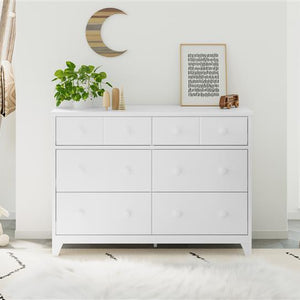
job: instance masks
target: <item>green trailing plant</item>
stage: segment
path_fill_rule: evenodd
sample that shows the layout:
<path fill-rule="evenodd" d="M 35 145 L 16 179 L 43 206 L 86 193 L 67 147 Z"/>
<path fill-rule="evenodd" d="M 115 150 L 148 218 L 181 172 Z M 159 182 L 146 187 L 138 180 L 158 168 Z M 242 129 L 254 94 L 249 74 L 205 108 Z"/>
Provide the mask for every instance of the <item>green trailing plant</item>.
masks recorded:
<path fill-rule="evenodd" d="M 58 106 L 64 101 L 78 101 L 82 100 L 85 101 L 89 99 L 91 100 L 99 96 L 102 97 L 106 87 L 113 87 L 110 83 L 104 80 L 108 75 L 104 72 L 97 71 L 101 67 L 97 67 L 90 65 L 81 65 L 77 71 L 76 66 L 72 61 L 67 61 L 66 64 L 67 67 L 64 70 L 60 69 L 56 70 L 54 74 L 55 78 L 51 81 L 59 81 L 55 88 L 56 90 L 54 97 L 56 100 L 56 106 Z"/>

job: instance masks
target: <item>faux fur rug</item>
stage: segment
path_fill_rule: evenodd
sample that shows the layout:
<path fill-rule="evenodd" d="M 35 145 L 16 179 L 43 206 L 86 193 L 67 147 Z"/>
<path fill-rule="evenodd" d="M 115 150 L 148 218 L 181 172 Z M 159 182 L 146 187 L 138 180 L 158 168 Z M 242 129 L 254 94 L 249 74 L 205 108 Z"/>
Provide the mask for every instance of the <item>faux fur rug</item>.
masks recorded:
<path fill-rule="evenodd" d="M 43 262 L 31 260 L 28 264 L 15 254 L 10 254 L 6 251 L 7 261 L 12 259 L 13 267 L 17 271 L 12 273 L 4 285 L 0 283 L 0 292 L 4 300 L 23 299 L 128 299 L 252 299 L 300 299 L 300 274 L 277 267 L 253 258 L 241 258 L 229 263 L 212 263 L 204 259 L 195 259 L 195 264 L 173 264 L 155 263 L 117 258 L 113 256 L 103 261 L 98 260 L 90 261 L 65 261 L 59 258 L 53 258 L 49 255 L 43 257 Z M 0 274 L 1 272 L 1 256 L 0 258 Z"/>

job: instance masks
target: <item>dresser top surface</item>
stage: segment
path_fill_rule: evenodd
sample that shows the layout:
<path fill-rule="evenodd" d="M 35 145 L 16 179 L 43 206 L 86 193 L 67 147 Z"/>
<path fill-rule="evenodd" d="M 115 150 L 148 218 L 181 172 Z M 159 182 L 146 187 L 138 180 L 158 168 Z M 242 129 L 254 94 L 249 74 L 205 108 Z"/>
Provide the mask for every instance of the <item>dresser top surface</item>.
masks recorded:
<path fill-rule="evenodd" d="M 248 116 L 252 114 L 252 111 L 245 107 L 234 108 L 230 109 L 221 109 L 218 107 L 184 107 L 177 105 L 127 105 L 125 110 L 113 110 L 109 109 L 108 111 L 101 107 L 95 107 L 83 109 L 67 108 L 58 108 L 53 110 L 52 113 L 57 116 L 110 116 L 110 117 L 114 116 L 118 117 L 125 116 Z"/>

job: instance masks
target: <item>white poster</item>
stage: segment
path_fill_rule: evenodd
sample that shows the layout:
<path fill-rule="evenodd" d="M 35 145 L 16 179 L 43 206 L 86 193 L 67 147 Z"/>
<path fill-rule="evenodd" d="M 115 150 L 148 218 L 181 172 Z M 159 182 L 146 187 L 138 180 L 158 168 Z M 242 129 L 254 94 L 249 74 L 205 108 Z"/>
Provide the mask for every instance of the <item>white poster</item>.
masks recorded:
<path fill-rule="evenodd" d="M 181 106 L 218 106 L 220 97 L 227 94 L 227 77 L 226 48 L 226 44 L 180 44 L 181 86 Z"/>

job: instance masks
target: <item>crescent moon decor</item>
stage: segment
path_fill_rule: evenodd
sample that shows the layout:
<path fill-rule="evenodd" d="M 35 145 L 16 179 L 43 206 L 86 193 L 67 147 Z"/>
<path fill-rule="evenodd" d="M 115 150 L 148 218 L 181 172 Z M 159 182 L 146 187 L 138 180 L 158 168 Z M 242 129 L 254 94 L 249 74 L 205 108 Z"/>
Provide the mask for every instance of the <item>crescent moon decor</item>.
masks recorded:
<path fill-rule="evenodd" d="M 106 19 L 115 14 L 127 14 L 121 10 L 114 8 L 106 8 L 98 11 L 90 18 L 86 27 L 86 38 L 89 45 L 97 54 L 107 57 L 115 57 L 120 55 L 126 52 L 128 50 L 120 51 L 116 51 L 107 47 L 102 38 L 101 32 L 102 26 Z"/>

